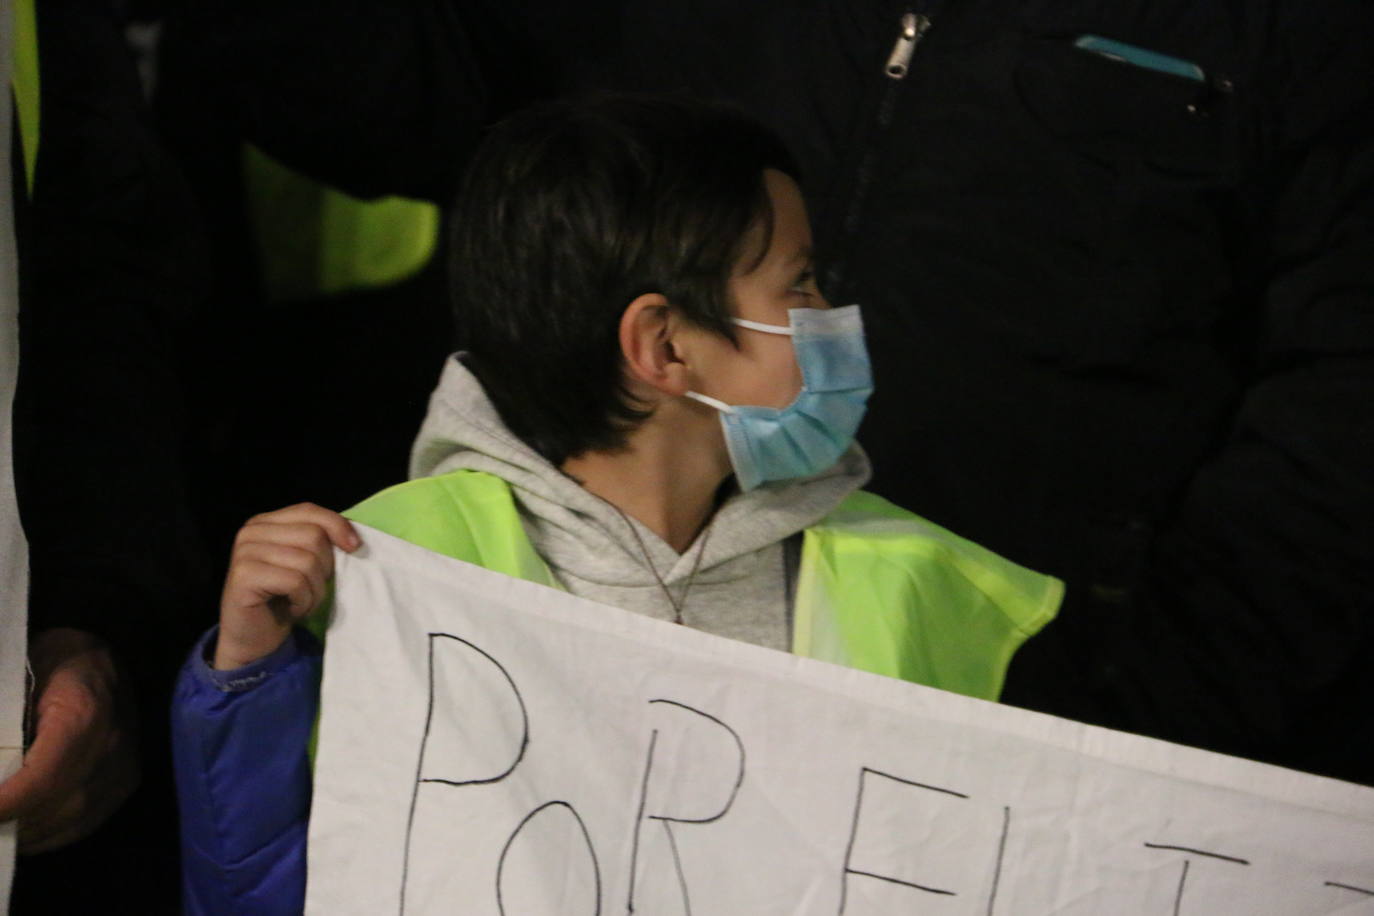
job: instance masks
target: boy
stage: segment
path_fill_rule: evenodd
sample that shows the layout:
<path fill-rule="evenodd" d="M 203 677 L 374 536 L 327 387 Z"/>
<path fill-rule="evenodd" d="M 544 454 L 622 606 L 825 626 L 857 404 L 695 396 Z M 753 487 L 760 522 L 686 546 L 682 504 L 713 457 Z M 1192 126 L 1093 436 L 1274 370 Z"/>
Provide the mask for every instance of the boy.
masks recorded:
<path fill-rule="evenodd" d="M 681 625 L 994 699 L 1012 652 L 1055 613 L 1062 588 L 857 489 L 868 477 L 867 459 L 852 442 L 871 384 L 857 307 L 830 310 L 812 276 L 810 231 L 791 160 L 773 135 L 731 111 L 690 102 L 623 97 L 537 108 L 498 126 L 477 153 L 455 211 L 451 267 L 466 352 L 447 364 L 412 455 L 412 480 L 359 504 L 347 516 L 436 551 Z M 193 653 L 179 684 L 175 716 L 188 910 L 295 911 L 302 901 L 310 776 L 305 747 L 317 707 L 319 642 L 293 625 L 321 604 L 332 568 L 331 545 L 354 550 L 359 540 L 346 519 L 317 506 L 302 505 L 250 519 L 236 541 L 218 626 Z"/>

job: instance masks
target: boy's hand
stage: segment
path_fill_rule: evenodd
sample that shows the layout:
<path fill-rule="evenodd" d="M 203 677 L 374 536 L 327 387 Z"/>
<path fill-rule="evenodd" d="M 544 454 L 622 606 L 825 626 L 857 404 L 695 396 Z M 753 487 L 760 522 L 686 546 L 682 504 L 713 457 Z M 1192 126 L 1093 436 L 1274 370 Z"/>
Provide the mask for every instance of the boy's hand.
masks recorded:
<path fill-rule="evenodd" d="M 220 624 L 213 665 L 216 669 L 225 670 L 241 667 L 270 654 L 284 642 L 294 624 L 320 605 L 326 595 L 326 583 L 334 571 L 332 545 L 351 552 L 362 544 L 350 523 L 337 513 L 307 502 L 254 517 L 245 524 L 236 537 L 222 598 Z"/>

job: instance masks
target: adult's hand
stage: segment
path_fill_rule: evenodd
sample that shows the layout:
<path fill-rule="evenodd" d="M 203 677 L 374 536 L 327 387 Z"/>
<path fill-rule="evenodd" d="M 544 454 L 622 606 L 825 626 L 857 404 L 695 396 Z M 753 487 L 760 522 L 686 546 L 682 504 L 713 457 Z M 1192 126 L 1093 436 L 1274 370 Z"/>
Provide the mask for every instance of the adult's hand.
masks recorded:
<path fill-rule="evenodd" d="M 118 672 L 107 646 L 97 637 L 85 631 L 61 628 L 42 631 L 32 641 L 29 654 L 35 677 L 33 739 L 20 769 L 0 785 L 0 822 L 19 819 L 19 852 L 36 853 L 59 848 L 89 835 L 106 820 L 133 791 L 140 775 L 128 701 L 121 698 Z"/>

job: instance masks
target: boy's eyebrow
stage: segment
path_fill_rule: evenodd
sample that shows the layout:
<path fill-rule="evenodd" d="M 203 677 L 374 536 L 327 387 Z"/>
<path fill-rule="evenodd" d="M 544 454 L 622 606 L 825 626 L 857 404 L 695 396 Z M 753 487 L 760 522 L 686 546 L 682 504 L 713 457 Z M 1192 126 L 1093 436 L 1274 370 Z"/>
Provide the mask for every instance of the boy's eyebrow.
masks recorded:
<path fill-rule="evenodd" d="M 813 257 L 813 250 L 811 246 L 803 246 L 797 250 L 787 262 L 789 265 L 804 262 L 811 261 Z"/>

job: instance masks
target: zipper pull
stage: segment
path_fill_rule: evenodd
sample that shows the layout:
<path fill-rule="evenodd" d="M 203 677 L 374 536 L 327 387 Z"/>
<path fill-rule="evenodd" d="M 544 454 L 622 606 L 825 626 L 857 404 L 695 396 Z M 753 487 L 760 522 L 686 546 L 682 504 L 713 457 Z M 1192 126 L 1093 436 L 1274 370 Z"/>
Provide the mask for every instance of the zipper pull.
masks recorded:
<path fill-rule="evenodd" d="M 903 79 L 908 71 L 909 63 L 917 44 L 932 24 L 928 16 L 908 12 L 902 15 L 900 32 L 885 66 L 885 76 L 896 81 Z"/>

